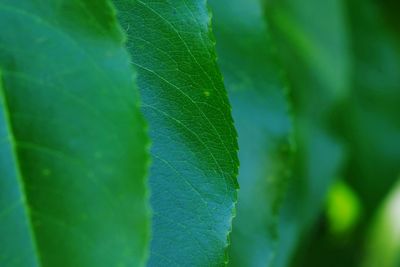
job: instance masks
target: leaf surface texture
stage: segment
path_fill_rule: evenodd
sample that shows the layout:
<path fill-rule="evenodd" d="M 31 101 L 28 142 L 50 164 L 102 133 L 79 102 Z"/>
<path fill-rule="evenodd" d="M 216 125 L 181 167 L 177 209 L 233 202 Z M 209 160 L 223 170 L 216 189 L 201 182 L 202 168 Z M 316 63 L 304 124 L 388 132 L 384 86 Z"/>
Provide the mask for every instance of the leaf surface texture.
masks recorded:
<path fill-rule="evenodd" d="M 147 146 L 148 141 L 138 105 L 138 95 L 127 53 L 124 48 L 122 33 L 118 26 L 113 9 L 107 1 L 55 1 L 1 0 L 0 5 L 0 192 L 0 265 L 5 267 L 26 266 L 142 266 L 145 262 L 149 238 L 150 221 L 145 181 L 148 163 Z"/>
<path fill-rule="evenodd" d="M 237 182 L 236 178 L 238 165 L 236 133 L 232 121 L 229 104 L 220 73 L 216 64 L 214 43 L 209 27 L 210 18 L 204 0 L 150 1 L 115 0 L 119 18 L 128 38 L 127 46 L 132 56 L 132 63 L 138 70 L 138 82 L 143 102 L 142 110 L 149 123 L 152 146 L 153 163 L 150 176 L 151 194 L 151 202 L 153 210 L 153 236 L 149 266 L 223 266 L 226 260 L 226 251 L 236 199 Z"/>

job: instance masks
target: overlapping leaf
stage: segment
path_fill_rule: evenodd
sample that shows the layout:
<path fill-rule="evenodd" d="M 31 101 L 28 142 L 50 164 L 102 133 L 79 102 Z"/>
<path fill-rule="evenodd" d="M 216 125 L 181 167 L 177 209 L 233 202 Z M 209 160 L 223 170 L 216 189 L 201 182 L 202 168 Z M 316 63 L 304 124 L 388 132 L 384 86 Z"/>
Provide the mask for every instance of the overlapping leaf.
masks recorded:
<path fill-rule="evenodd" d="M 340 165 L 343 159 L 343 146 L 335 137 L 329 123 L 335 115 L 335 111 L 339 105 L 349 93 L 349 57 L 347 35 L 342 3 L 338 0 L 320 1 L 305 1 L 292 0 L 280 1 L 266 0 L 267 17 L 271 24 L 283 64 L 291 83 L 291 98 L 293 102 L 297 152 L 295 157 L 294 176 L 294 182 L 290 184 L 288 193 L 284 203 L 280 223 L 280 242 L 277 259 L 276 266 L 286 266 L 290 260 L 293 252 L 303 233 L 315 219 L 324 201 L 326 192 L 339 170 Z M 317 22 L 312 18 L 324 18 Z"/>
<path fill-rule="evenodd" d="M 138 107 L 138 99 L 128 55 L 123 47 L 122 36 L 112 9 L 106 1 L 57 1 L 1 0 L 0 8 L 0 187 L 0 265 L 4 267 L 27 266 L 144 266 L 149 235 L 149 221 L 145 182 L 145 176 L 148 157 L 146 152 L 147 140 Z"/>
<path fill-rule="evenodd" d="M 400 126 L 399 122 L 400 112 L 399 104 L 400 98 L 400 41 L 398 33 L 399 18 L 393 15 L 393 10 L 396 10 L 396 2 L 391 0 L 377 1 L 366 1 L 348 0 L 346 4 L 348 18 L 347 18 L 351 36 L 353 67 L 351 81 L 351 93 L 340 112 L 341 116 L 338 131 L 344 136 L 348 146 L 349 156 L 344 175 L 359 197 L 363 208 L 362 219 L 345 247 L 339 242 L 329 242 L 325 232 L 312 237 L 310 244 L 317 244 L 308 249 L 318 256 L 311 260 L 309 255 L 304 256 L 305 261 L 298 265 L 320 266 L 322 262 L 334 261 L 343 266 L 357 266 L 360 262 L 360 255 L 353 251 L 363 251 L 371 221 L 383 199 L 395 182 L 400 171 Z M 377 250 L 372 257 L 379 254 L 379 251 L 390 251 L 390 247 Z M 338 251 L 334 255 L 331 251 Z"/>
<path fill-rule="evenodd" d="M 277 239 L 277 218 L 279 207 L 279 200 L 284 190 L 290 165 L 288 158 L 290 151 L 290 140 L 291 125 L 289 119 L 281 69 L 276 61 L 269 33 L 266 26 L 259 0 L 236 0 L 232 1 L 216 0 L 210 2 L 213 13 L 213 30 L 216 35 L 218 58 L 232 104 L 233 114 L 239 137 L 239 155 L 240 163 L 239 182 L 241 186 L 238 197 L 239 198 L 237 216 L 234 220 L 229 261 L 229 266 L 266 266 L 271 262 L 275 254 Z"/>
<path fill-rule="evenodd" d="M 121 23 L 127 34 L 128 40 L 128 48 L 132 56 L 132 64 L 138 68 L 138 81 L 143 101 L 142 109 L 149 123 L 152 140 L 153 163 L 150 177 L 151 193 L 151 202 L 153 210 L 153 238 L 151 246 L 150 266 L 222 266 L 226 260 L 226 251 L 236 199 L 237 182 L 236 177 L 238 164 L 236 135 L 230 113 L 230 108 L 220 73 L 216 65 L 214 46 L 208 25 L 210 20 L 204 0 L 187 1 L 183 0 L 172 1 L 158 0 L 115 0 Z"/>

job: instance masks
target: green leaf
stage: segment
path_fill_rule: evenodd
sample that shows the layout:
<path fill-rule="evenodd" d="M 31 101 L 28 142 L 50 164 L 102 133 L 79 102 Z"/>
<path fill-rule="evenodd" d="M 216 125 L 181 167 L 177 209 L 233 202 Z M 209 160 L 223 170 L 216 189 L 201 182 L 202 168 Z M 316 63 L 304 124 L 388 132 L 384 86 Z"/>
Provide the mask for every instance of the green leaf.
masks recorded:
<path fill-rule="evenodd" d="M 0 6 L 0 178 L 0 265 L 5 267 L 26 266 L 141 266 L 145 263 L 150 224 L 145 183 L 145 176 L 148 159 L 146 148 L 148 141 L 138 106 L 138 96 L 127 54 L 123 47 L 123 38 L 112 9 L 106 1 L 95 1 L 61 0 L 57 1 L 1 0 Z"/>
<path fill-rule="evenodd" d="M 372 1 L 364 1 L 352 0 L 346 2 L 349 30 L 351 37 L 353 66 L 352 77 L 352 92 L 340 111 L 341 118 L 336 121 L 342 122 L 341 127 L 337 127 L 347 142 L 348 152 L 348 160 L 344 170 L 344 176 L 352 189 L 360 200 L 362 207 L 362 218 L 355 228 L 346 244 L 347 249 L 343 249 L 343 243 L 328 241 L 333 239 L 328 234 L 320 231 L 314 235 L 309 247 L 304 250 L 311 252 L 303 256 L 304 262 L 296 261 L 299 266 L 320 266 L 326 262 L 334 261 L 340 266 L 355 266 L 359 264 L 360 258 L 359 254 L 353 251 L 363 251 L 371 221 L 377 210 L 393 186 L 400 172 L 400 126 L 399 122 L 400 112 L 400 76 L 400 41 L 398 33 L 400 19 L 394 15 L 396 3 L 391 0 Z M 382 246 L 373 253 L 367 251 L 365 257 L 373 266 L 374 262 L 373 257 L 389 258 L 382 254 L 390 251 Z M 335 255 L 331 251 L 338 251 Z"/>
<path fill-rule="evenodd" d="M 349 81 L 349 92 L 340 105 L 336 108 L 334 120 L 325 122 L 326 126 L 330 124 L 345 142 L 347 155 L 343 176 L 351 189 L 360 201 L 362 210 L 361 219 L 351 232 L 344 234 L 337 233 L 334 237 L 324 223 L 320 223 L 307 245 L 303 245 L 293 266 L 322 266 L 329 262 L 342 266 L 355 266 L 359 264 L 360 258 L 358 251 L 362 251 L 366 233 L 371 217 L 400 172 L 400 147 L 398 141 L 400 137 L 400 126 L 399 121 L 400 111 L 398 103 L 400 99 L 400 81 L 398 73 L 400 72 L 400 51 L 398 30 L 399 16 L 387 15 L 387 8 L 396 14 L 395 1 L 389 0 L 377 1 L 373 0 L 369 1 L 350 0 L 337 2 L 342 3 L 345 17 L 343 24 L 347 26 L 350 42 L 350 53 L 341 54 L 350 56 L 351 67 Z M 318 21 L 318 25 L 324 25 L 328 16 L 319 7 L 318 11 L 309 16 L 311 21 Z M 315 5 L 303 2 L 300 4 L 311 9 Z M 331 47 L 326 43 L 325 48 Z M 326 5 L 324 1 L 319 5 Z"/>
<path fill-rule="evenodd" d="M 294 177 L 283 205 L 280 221 L 280 242 L 275 266 L 287 266 L 304 233 L 308 231 L 316 219 L 323 205 L 329 187 L 336 176 L 344 159 L 344 145 L 339 141 L 331 127 L 330 121 L 335 117 L 337 109 L 349 94 L 350 84 L 350 62 L 348 38 L 342 2 L 338 0 L 319 1 L 315 0 L 304 1 L 296 0 L 265 0 L 267 15 L 280 56 L 288 75 L 291 86 L 290 90 L 293 107 L 295 126 L 295 140 L 297 151 L 295 158 Z"/>
<path fill-rule="evenodd" d="M 240 167 L 239 182 L 241 186 L 238 197 L 239 198 L 237 216 L 234 221 L 229 266 L 267 266 L 272 260 L 276 251 L 277 239 L 277 221 L 281 196 L 285 191 L 289 167 L 291 125 L 284 88 L 283 76 L 280 72 L 280 67 L 275 57 L 274 49 L 263 15 L 260 0 L 215 0 L 210 2 L 213 13 L 213 29 L 216 35 L 218 58 L 232 104 L 234 120 L 238 130 Z"/>
<path fill-rule="evenodd" d="M 379 208 L 375 210 L 374 218 L 368 233 L 364 256 L 361 266 L 366 267 L 380 266 L 385 267 L 399 267 L 398 262 L 400 251 L 400 178 L 395 184 Z"/>
<path fill-rule="evenodd" d="M 273 29 L 277 34 L 277 40 L 283 41 L 281 52 L 284 62 L 297 63 L 297 64 L 284 66 L 290 71 L 297 70 L 296 75 L 296 83 L 300 83 L 305 87 L 309 86 L 318 88 L 318 90 L 311 88 L 304 91 L 293 89 L 293 93 L 297 98 L 293 99 L 296 105 L 299 101 L 310 102 L 308 98 L 312 97 L 311 92 L 318 91 L 318 96 L 325 100 L 337 101 L 344 98 L 349 94 L 350 84 L 350 70 L 351 66 L 349 48 L 348 33 L 345 14 L 343 0 L 329 0 L 325 1 L 309 0 L 306 2 L 298 0 L 262 0 L 266 2 L 266 10 Z M 319 23 L 315 22 L 316 17 L 320 19 Z M 308 74 L 304 78 L 302 74 Z M 290 52 L 287 54 L 282 51 Z"/>
<path fill-rule="evenodd" d="M 379 6 L 380 2 L 370 1 L 361 1 L 351 0 L 349 4 L 349 19 L 352 27 L 354 59 L 353 94 L 349 100 L 347 109 L 345 110 L 348 120 L 346 136 L 352 151 L 347 169 L 350 181 L 359 193 L 366 207 L 366 212 L 371 215 L 396 181 L 400 170 L 400 107 L 399 103 L 400 99 L 400 40 L 397 26 Z M 389 0 L 383 0 L 383 6 Z"/>
<path fill-rule="evenodd" d="M 226 251 L 237 194 L 237 183 L 236 178 L 238 165 L 236 133 L 232 123 L 229 104 L 220 73 L 216 64 L 214 46 L 209 28 L 209 17 L 204 0 L 185 1 L 115 0 L 120 21 L 128 36 L 128 48 L 132 56 L 132 64 L 138 68 L 138 82 L 143 102 L 142 109 L 150 125 L 150 132 L 153 142 L 152 146 L 153 164 L 150 177 L 150 183 L 152 192 L 151 199 L 154 214 L 153 221 L 153 238 L 151 246 L 150 266 L 222 266 L 226 260 Z"/>
<path fill-rule="evenodd" d="M 362 218 L 346 243 L 346 249 L 338 242 L 328 242 L 327 234 L 318 232 L 309 244 L 320 244 L 306 249 L 310 254 L 304 255 L 304 259 L 310 259 L 313 254 L 313 261 L 307 260 L 297 266 L 320 266 L 326 262 L 334 261 L 340 266 L 357 266 L 361 260 L 359 254 L 353 251 L 363 251 L 365 242 L 370 242 L 366 237 L 375 213 L 393 186 L 400 172 L 400 126 L 399 122 L 400 112 L 400 76 L 400 40 L 398 32 L 400 19 L 390 12 L 397 10 L 391 0 L 372 1 L 364 1 L 352 0 L 346 2 L 351 37 L 353 65 L 352 78 L 352 93 L 340 111 L 341 117 L 338 121 L 343 122 L 344 128 L 339 128 L 347 143 L 349 153 L 348 160 L 344 172 L 349 184 L 360 199 L 363 209 Z M 390 247 L 381 246 L 377 249 L 371 248 L 374 252 L 364 251 L 365 257 L 371 266 L 377 263 L 374 258 L 391 259 L 384 253 L 389 253 Z M 381 261 L 379 266 L 384 266 L 385 262 Z M 384 240 L 389 245 L 390 239 Z M 333 255 L 332 251 L 339 251 Z"/>

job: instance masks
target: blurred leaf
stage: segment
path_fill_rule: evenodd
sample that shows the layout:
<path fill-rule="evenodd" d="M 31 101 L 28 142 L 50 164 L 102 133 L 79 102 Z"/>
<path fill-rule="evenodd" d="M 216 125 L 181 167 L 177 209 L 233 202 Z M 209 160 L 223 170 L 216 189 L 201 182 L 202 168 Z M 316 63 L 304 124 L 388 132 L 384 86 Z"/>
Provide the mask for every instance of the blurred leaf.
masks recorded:
<path fill-rule="evenodd" d="M 292 93 L 297 97 L 293 99 L 295 103 L 304 104 L 303 108 L 310 107 L 307 103 L 320 97 L 325 101 L 330 104 L 347 96 L 349 91 L 350 60 L 348 38 L 343 1 L 341 0 L 330 0 L 324 1 L 310 0 L 306 1 L 294 0 L 286 0 L 282 1 L 274 0 L 264 0 L 266 3 L 266 9 L 273 28 L 280 43 L 285 50 L 281 52 L 284 62 L 295 63 L 292 65 L 285 65 L 288 69 L 296 72 L 290 75 L 297 77 L 296 84 L 302 85 L 302 90 L 294 88 Z M 315 92 L 317 95 L 310 94 Z M 282 53 L 285 51 L 289 53 Z"/>
<path fill-rule="evenodd" d="M 400 98 L 400 78 L 398 74 L 400 69 L 399 36 L 394 21 L 395 16 L 388 16 L 386 3 L 392 0 L 374 1 L 367 1 L 347 0 L 345 4 L 351 46 L 350 61 L 351 59 L 350 86 L 351 90 L 348 95 L 336 109 L 336 114 L 331 121 L 336 133 L 342 136 L 347 146 L 348 158 L 344 175 L 347 179 L 350 186 L 358 196 L 363 207 L 362 219 L 353 232 L 342 242 L 333 241 L 327 231 L 317 230 L 307 246 L 303 246 L 300 257 L 296 258 L 294 266 L 358 266 L 360 259 L 360 255 L 365 237 L 365 232 L 368 226 L 371 216 L 392 185 L 400 170 L 399 122 L 400 110 L 398 105 Z M 324 17 L 315 15 L 311 19 L 321 22 Z M 323 222 L 320 227 L 324 227 Z"/>
<path fill-rule="evenodd" d="M 277 217 L 281 199 L 287 180 L 289 165 L 291 123 L 287 111 L 288 107 L 284 91 L 284 85 L 269 37 L 259 0 L 215 0 L 210 2 L 213 13 L 213 29 L 216 35 L 218 58 L 233 107 L 233 114 L 239 137 L 239 157 L 241 162 L 239 180 L 240 186 L 237 216 L 234 221 L 229 266 L 266 266 L 272 259 L 275 253 L 277 238 Z"/>
<path fill-rule="evenodd" d="M 315 0 L 302 1 L 298 0 L 288 0 L 282 1 L 266 0 L 266 6 L 267 18 L 271 25 L 274 40 L 276 41 L 280 57 L 291 83 L 291 96 L 295 119 L 295 139 L 297 150 L 293 172 L 294 177 L 283 205 L 280 221 L 280 240 L 277 258 L 275 266 L 287 266 L 296 247 L 305 232 L 309 230 L 320 211 L 328 189 L 337 175 L 344 158 L 344 148 L 333 132 L 329 122 L 335 114 L 334 112 L 349 93 L 349 75 L 350 61 L 348 49 L 348 40 L 342 4 L 340 0 L 319 1 Z"/>
<path fill-rule="evenodd" d="M 138 98 L 127 53 L 123 48 L 122 36 L 112 9 L 106 1 L 63 1 L 1 0 L 0 8 L 0 140 L 0 265 L 4 267 L 27 266 L 143 266 L 145 262 L 150 222 L 145 185 L 145 176 L 148 159 L 146 148 L 148 142 L 138 107 Z"/>
<path fill-rule="evenodd" d="M 398 255 L 400 255 L 400 180 L 378 210 L 370 231 L 363 265 L 365 267 L 373 267 L 377 266 L 384 267 L 398 267 L 397 263 Z"/>
<path fill-rule="evenodd" d="M 238 165 L 236 133 L 232 123 L 229 104 L 220 73 L 216 64 L 214 46 L 208 25 L 210 19 L 204 1 L 141 1 L 115 0 L 119 13 L 120 20 L 127 33 L 128 39 L 128 47 L 132 55 L 132 63 L 139 69 L 138 80 L 143 100 L 143 111 L 150 124 L 150 134 L 153 141 L 152 154 L 154 159 L 150 179 L 152 194 L 151 201 L 154 211 L 150 266 L 222 266 L 227 261 L 226 254 L 229 234 L 237 196 L 237 183 L 236 178 Z"/>
<path fill-rule="evenodd" d="M 367 1 L 349 0 L 349 18 L 352 30 L 354 59 L 353 94 L 349 101 L 348 109 L 344 111 L 348 123 L 346 132 L 351 152 L 347 175 L 364 202 L 367 211 L 371 214 L 393 185 L 400 170 L 400 74 L 400 39 L 395 31 L 389 27 L 385 19 L 385 15 L 373 1 Z"/>

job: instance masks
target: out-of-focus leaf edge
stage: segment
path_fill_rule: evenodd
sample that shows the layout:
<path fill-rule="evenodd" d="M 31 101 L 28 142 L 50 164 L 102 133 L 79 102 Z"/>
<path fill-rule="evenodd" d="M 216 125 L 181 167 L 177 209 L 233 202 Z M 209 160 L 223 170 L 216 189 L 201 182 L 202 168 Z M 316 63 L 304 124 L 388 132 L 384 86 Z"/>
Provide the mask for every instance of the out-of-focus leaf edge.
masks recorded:
<path fill-rule="evenodd" d="M 262 14 L 265 25 L 267 25 L 266 30 L 269 34 L 268 36 L 268 42 L 271 46 L 270 52 L 275 61 L 276 64 L 279 68 L 278 73 L 278 77 L 284 89 L 282 90 L 286 105 L 285 109 L 290 122 L 291 128 L 290 134 L 287 137 L 287 144 L 289 145 L 286 157 L 283 158 L 282 164 L 284 168 L 281 172 L 281 178 L 284 180 L 278 196 L 274 203 L 275 209 L 273 216 L 275 220 L 276 234 L 276 244 L 279 244 L 280 240 L 279 221 L 281 210 L 285 197 L 288 192 L 288 187 L 293 178 L 294 162 L 297 153 L 296 130 L 296 120 L 297 116 L 293 107 L 291 85 L 288 76 L 278 53 L 278 48 L 274 39 L 274 32 L 270 30 L 269 22 L 266 11 L 267 5 L 267 0 L 260 0 L 260 4 L 262 9 Z M 274 266 L 275 260 L 279 246 L 276 245 L 273 252 L 273 259 L 268 263 L 267 267 Z"/>
<path fill-rule="evenodd" d="M 142 266 L 146 266 L 146 264 L 150 256 L 151 227 L 152 210 L 150 203 L 150 188 L 148 182 L 150 167 L 152 163 L 151 152 L 151 141 L 149 137 L 149 126 L 143 115 L 141 113 L 141 100 L 140 95 L 138 89 L 137 108 L 140 114 L 140 121 L 143 128 L 143 132 L 146 137 L 145 152 L 147 155 L 147 160 L 145 168 L 145 176 L 143 180 L 144 184 L 143 186 L 146 190 L 145 189 L 144 195 L 146 203 L 146 213 L 147 221 L 146 225 L 147 229 L 147 234 L 146 249 L 144 253 L 143 258 Z M 126 47 L 127 41 L 127 36 L 120 24 L 117 18 L 117 10 L 111 0 L 104 0 L 109 7 L 112 13 L 113 22 L 118 30 L 119 37 L 121 35 L 120 42 L 121 46 L 125 48 L 124 49 L 130 61 L 131 54 L 127 51 Z M 136 72 L 131 63 L 130 65 L 131 71 L 133 76 L 132 80 L 136 85 L 137 77 Z"/>

